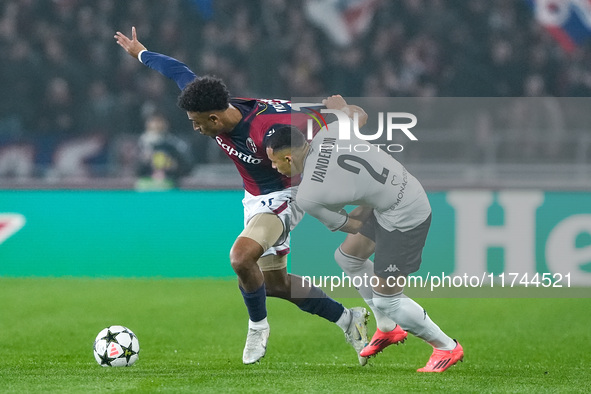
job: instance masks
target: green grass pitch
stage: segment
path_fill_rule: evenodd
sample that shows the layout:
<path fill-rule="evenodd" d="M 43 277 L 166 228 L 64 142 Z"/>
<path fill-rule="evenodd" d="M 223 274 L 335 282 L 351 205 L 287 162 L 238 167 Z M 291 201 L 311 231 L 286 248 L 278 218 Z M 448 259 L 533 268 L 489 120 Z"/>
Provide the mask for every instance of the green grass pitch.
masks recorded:
<path fill-rule="evenodd" d="M 421 303 L 440 326 L 464 345 L 465 360 L 442 374 L 421 374 L 414 371 L 425 364 L 431 352 L 430 346 L 413 337 L 401 346 L 393 346 L 371 360 L 368 366 L 360 367 L 354 352 L 345 341 L 341 330 L 320 318 L 305 314 L 283 300 L 269 299 L 268 304 L 271 333 L 266 357 L 257 365 L 243 366 L 241 357 L 247 326 L 247 315 L 234 280 L 194 279 L 88 279 L 0 278 L 0 392 L 149 392 L 160 391 L 183 392 L 522 392 L 591 392 L 591 299 L 421 299 Z M 130 368 L 103 368 L 97 365 L 92 354 L 92 342 L 102 328 L 114 324 L 126 325 L 137 334 L 141 345 L 140 360 Z M 359 305 L 358 300 L 342 299 L 347 306 Z M 371 320 L 371 334 L 376 326 Z"/>

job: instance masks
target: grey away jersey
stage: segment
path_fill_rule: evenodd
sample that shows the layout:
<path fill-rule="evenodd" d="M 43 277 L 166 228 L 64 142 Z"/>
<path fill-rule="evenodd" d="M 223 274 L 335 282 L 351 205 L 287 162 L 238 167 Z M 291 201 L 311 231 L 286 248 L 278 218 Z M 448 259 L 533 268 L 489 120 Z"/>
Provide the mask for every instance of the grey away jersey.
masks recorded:
<path fill-rule="evenodd" d="M 302 179 L 295 201 L 302 209 L 316 218 L 334 232 L 347 222 L 347 214 L 341 209 L 347 205 L 360 205 L 373 207 L 376 218 L 379 224 L 389 231 L 395 230 L 406 231 L 412 229 L 427 219 L 431 210 L 426 194 L 420 183 L 396 160 L 378 147 L 356 137 L 352 134 L 351 140 L 339 140 L 338 129 L 338 122 L 334 122 L 319 131 L 311 142 L 311 148 L 305 161 Z"/>

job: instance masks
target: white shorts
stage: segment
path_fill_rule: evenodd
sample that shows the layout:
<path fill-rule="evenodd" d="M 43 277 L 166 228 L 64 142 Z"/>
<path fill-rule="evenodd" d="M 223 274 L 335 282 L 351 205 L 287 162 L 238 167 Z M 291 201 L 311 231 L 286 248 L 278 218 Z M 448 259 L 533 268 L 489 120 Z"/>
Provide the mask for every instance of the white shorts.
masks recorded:
<path fill-rule="evenodd" d="M 258 214 L 266 213 L 267 214 L 271 213 L 277 215 L 283 223 L 284 231 L 277 243 L 265 251 L 262 256 L 274 254 L 279 256 L 288 254 L 290 250 L 290 239 L 289 232 L 295 228 L 295 227 L 303 217 L 304 213 L 295 203 L 295 195 L 297 191 L 297 187 L 292 187 L 280 191 L 274 192 L 268 194 L 255 196 L 245 191 L 245 196 L 243 200 L 244 212 L 244 225 L 245 227 L 252 217 Z"/>

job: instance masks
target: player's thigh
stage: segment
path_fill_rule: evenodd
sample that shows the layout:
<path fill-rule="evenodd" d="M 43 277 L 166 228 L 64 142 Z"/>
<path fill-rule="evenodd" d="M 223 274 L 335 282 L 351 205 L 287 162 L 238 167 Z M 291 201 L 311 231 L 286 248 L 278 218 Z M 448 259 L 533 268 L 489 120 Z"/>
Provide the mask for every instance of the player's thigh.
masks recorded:
<path fill-rule="evenodd" d="M 271 254 L 260 257 L 257 262 L 262 272 L 270 272 L 269 276 L 272 275 L 283 278 L 287 278 L 287 255 L 279 255 Z"/>
<path fill-rule="evenodd" d="M 258 243 L 262 248 L 264 252 L 271 247 L 275 245 L 277 241 L 281 238 L 284 232 L 284 224 L 277 215 L 269 213 L 261 213 L 254 216 L 249 220 L 244 229 L 238 237 L 243 237 L 248 238 Z"/>
<path fill-rule="evenodd" d="M 371 239 L 360 233 L 355 234 L 348 234 L 345 240 L 341 245 L 341 249 L 345 254 L 356 257 L 362 259 L 367 259 L 374 253 L 375 249 L 375 242 Z"/>
<path fill-rule="evenodd" d="M 376 276 L 380 278 L 380 286 L 382 290 L 375 289 L 384 294 L 395 294 L 403 289 L 402 285 L 406 283 L 405 277 L 419 270 L 422 259 L 422 252 L 425 244 L 431 221 L 431 215 L 425 221 L 418 226 L 410 230 L 403 232 L 398 230 L 390 231 L 380 227 L 376 227 L 376 247 L 374 259 L 374 272 Z M 387 284 L 388 291 L 382 286 Z"/>
<path fill-rule="evenodd" d="M 232 266 L 236 272 L 246 269 L 251 269 L 256 266 L 257 261 L 264 252 L 260 244 L 252 239 L 251 238 L 239 236 L 235 241 L 230 251 L 230 261 Z"/>

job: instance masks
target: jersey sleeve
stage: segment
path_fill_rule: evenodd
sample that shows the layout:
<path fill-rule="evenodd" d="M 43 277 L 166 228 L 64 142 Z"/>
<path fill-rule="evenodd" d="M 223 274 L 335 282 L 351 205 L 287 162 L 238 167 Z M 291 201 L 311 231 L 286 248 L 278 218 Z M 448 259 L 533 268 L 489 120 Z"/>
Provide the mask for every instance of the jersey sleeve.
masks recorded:
<path fill-rule="evenodd" d="M 336 211 L 331 210 L 325 206 L 305 198 L 296 198 L 297 203 L 304 211 L 317 219 L 325 225 L 330 230 L 334 232 L 340 230 L 348 221 L 348 213 L 343 209 Z"/>
<path fill-rule="evenodd" d="M 184 87 L 197 78 L 197 75 L 192 72 L 185 64 L 171 57 L 151 51 L 142 51 L 139 56 L 139 60 L 148 67 L 158 72 L 168 78 L 176 82 L 178 87 L 182 90 Z"/>

